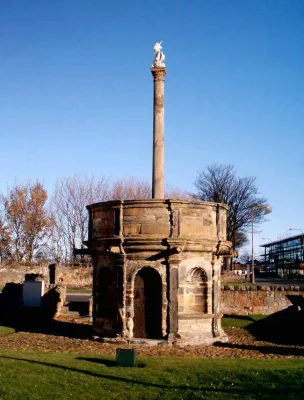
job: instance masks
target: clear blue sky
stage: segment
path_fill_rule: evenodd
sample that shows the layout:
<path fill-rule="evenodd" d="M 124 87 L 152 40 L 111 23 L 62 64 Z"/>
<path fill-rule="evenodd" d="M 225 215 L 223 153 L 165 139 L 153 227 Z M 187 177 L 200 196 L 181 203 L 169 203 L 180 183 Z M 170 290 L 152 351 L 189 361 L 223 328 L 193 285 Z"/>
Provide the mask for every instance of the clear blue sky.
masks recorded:
<path fill-rule="evenodd" d="M 1 126 L 0 191 L 15 180 L 40 179 L 50 191 L 57 178 L 80 174 L 106 174 L 114 178 L 127 177 L 150 178 L 152 151 L 152 79 L 150 68 L 153 58 L 153 44 L 162 39 L 168 71 L 166 82 L 166 183 L 192 192 L 197 172 L 212 163 L 234 164 L 241 176 L 257 176 L 261 194 L 269 199 L 274 211 L 256 238 L 257 245 L 262 243 L 262 237 L 274 239 L 291 227 L 304 229 L 303 199 L 304 107 L 304 0 L 66 0 L 0 0 L 0 114 Z"/>

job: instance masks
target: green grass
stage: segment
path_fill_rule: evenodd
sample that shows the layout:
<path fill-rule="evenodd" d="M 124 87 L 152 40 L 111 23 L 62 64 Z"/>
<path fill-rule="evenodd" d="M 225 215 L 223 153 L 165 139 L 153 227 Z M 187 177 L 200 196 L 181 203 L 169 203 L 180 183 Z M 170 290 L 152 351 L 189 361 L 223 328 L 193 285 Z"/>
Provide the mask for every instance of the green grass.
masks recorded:
<path fill-rule="evenodd" d="M 224 327 L 245 328 L 250 325 L 256 322 L 264 319 L 268 317 L 267 315 L 225 315 L 222 319 L 222 326 Z"/>
<path fill-rule="evenodd" d="M 173 358 L 147 358 L 139 359 L 142 368 L 125 368 L 113 366 L 115 359 L 108 357 L 97 358 L 68 354 L 1 351 L 0 356 L 0 398 L 12 400 L 68 399 L 90 400 L 101 399 L 134 399 L 138 400 L 157 399 L 181 399 L 185 400 L 206 399 L 304 399 L 304 360 L 261 360 L 227 359 Z"/>
<path fill-rule="evenodd" d="M 73 288 L 67 287 L 67 292 L 72 293 L 92 293 L 92 289 L 87 289 L 77 288 Z"/>
<path fill-rule="evenodd" d="M 0 326 L 0 336 L 4 336 L 15 332 L 15 329 L 13 328 L 8 327 L 4 326 Z"/>
<path fill-rule="evenodd" d="M 256 286 L 260 284 L 258 283 L 254 283 L 245 281 L 243 282 L 236 281 L 238 282 L 221 282 L 221 286 L 223 287 L 224 286 Z"/>

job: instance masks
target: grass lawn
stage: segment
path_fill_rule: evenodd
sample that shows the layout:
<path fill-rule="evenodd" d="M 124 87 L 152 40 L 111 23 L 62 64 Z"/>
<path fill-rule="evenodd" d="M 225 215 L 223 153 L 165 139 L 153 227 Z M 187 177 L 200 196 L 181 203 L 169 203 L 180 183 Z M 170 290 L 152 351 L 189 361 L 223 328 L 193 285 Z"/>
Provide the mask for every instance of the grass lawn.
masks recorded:
<path fill-rule="evenodd" d="M 140 368 L 128 368 L 116 367 L 113 358 L 97 358 L 72 354 L 45 353 L 0 351 L 0 399 L 22 399 L 39 400 L 44 398 L 49 400 L 56 399 L 60 400 L 71 399 L 87 400 L 94 399 L 136 399 L 140 400 L 151 399 L 237 399 L 304 399 L 304 360 L 293 360 L 289 359 L 275 360 L 177 358 L 139 358 Z"/>
<path fill-rule="evenodd" d="M 257 286 L 260 284 L 258 283 L 254 283 L 246 281 L 242 282 L 236 281 L 238 282 L 221 282 L 221 287 L 226 286 Z"/>
<path fill-rule="evenodd" d="M 67 287 L 67 292 L 70 293 L 85 293 L 92 294 L 92 289 L 87 289 L 77 288 L 73 288 Z"/>
<path fill-rule="evenodd" d="M 0 326 L 0 336 L 4 336 L 15 332 L 15 329 L 13 328 L 8 327 L 4 326 Z"/>
<path fill-rule="evenodd" d="M 225 315 L 222 319 L 222 327 L 244 328 L 254 323 L 264 319 L 268 317 L 268 315 Z"/>

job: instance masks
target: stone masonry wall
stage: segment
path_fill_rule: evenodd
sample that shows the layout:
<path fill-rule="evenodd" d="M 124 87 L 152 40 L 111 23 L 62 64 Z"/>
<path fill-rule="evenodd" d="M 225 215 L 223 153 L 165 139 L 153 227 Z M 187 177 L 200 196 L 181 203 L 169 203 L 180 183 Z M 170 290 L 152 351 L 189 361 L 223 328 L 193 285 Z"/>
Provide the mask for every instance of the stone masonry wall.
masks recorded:
<path fill-rule="evenodd" d="M 56 266 L 56 283 L 60 280 L 70 288 L 92 288 L 92 267 L 71 267 L 62 265 Z M 29 273 L 42 274 L 45 278 L 46 285 L 49 283 L 49 268 L 48 270 L 49 263 L 44 265 L 23 266 L 17 265 L 4 265 L 0 266 L 0 285 L 2 286 L 9 282 L 20 283 L 24 282 L 25 274 Z"/>
<path fill-rule="evenodd" d="M 225 285 L 221 291 L 221 313 L 225 314 L 244 315 L 257 314 L 268 315 L 290 307 L 292 304 L 287 296 L 291 295 L 294 296 L 304 296 L 304 286 L 249 286 Z"/>

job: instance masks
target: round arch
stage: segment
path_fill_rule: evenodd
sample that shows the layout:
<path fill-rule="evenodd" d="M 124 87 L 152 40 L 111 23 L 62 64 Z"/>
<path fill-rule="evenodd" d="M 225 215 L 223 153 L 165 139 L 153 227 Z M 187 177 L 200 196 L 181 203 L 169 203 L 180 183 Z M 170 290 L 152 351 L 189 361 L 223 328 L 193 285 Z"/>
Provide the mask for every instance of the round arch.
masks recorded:
<path fill-rule="evenodd" d="M 205 270 L 201 267 L 195 267 L 190 270 L 187 275 L 186 280 L 188 282 L 198 283 L 201 282 L 201 283 L 209 281 L 208 280 L 208 276 Z"/>
<path fill-rule="evenodd" d="M 139 338 L 161 338 L 162 334 L 162 282 L 161 277 L 158 271 L 151 267 L 143 267 L 136 273 L 134 280 L 134 319 L 133 336 Z"/>

